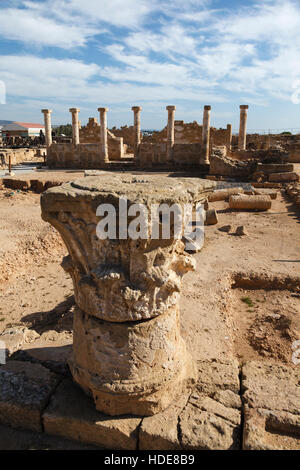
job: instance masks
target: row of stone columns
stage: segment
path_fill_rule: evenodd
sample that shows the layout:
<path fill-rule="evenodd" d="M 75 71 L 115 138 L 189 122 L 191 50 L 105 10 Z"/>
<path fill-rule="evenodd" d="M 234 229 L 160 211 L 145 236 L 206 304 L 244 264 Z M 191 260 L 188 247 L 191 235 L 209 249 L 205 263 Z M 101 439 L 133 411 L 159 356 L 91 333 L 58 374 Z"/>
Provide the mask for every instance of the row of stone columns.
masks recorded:
<path fill-rule="evenodd" d="M 209 164 L 210 127 L 210 122 L 211 106 L 204 106 L 203 117 L 202 140 L 203 148 L 200 160 L 200 164 Z M 175 137 L 175 114 L 176 106 L 170 105 L 166 107 L 168 112 L 167 135 L 167 161 L 171 163 Z M 108 162 L 107 120 L 107 114 L 108 108 L 102 107 L 97 109 L 100 113 L 101 135 L 101 148 L 102 158 L 104 162 Z M 133 105 L 132 110 L 134 114 L 134 157 L 137 161 L 139 157 L 139 149 L 141 141 L 141 126 L 140 115 L 142 107 Z M 246 149 L 247 121 L 247 115 L 248 105 L 240 105 L 240 122 L 238 147 L 241 151 Z M 79 145 L 79 122 L 78 118 L 79 108 L 69 108 L 72 115 L 72 141 L 74 145 Z M 44 115 L 46 142 L 47 149 L 52 144 L 51 113 L 51 109 L 43 109 L 42 112 Z M 232 128 L 230 124 L 226 126 L 230 135 L 228 147 L 230 149 L 231 138 L 232 134 Z"/>
<path fill-rule="evenodd" d="M 108 108 L 97 108 L 100 113 L 101 133 L 101 152 L 103 161 L 106 163 L 109 161 L 108 154 L 107 129 L 107 114 Z M 75 145 L 79 145 L 80 141 L 79 136 L 79 131 L 80 125 L 79 116 L 80 108 L 70 108 L 69 110 L 72 115 L 72 143 Z M 46 145 L 48 149 L 52 143 L 52 135 L 51 116 L 52 110 L 48 109 L 42 109 L 42 112 L 44 115 L 45 131 Z"/>

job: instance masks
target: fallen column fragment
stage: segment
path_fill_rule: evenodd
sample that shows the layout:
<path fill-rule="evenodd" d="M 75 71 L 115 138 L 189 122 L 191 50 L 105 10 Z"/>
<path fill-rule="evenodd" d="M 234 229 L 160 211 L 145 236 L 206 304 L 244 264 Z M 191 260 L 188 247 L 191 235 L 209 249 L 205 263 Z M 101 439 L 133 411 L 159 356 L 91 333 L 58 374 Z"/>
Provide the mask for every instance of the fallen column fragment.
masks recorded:
<path fill-rule="evenodd" d="M 242 195 L 238 195 L 236 196 L 231 196 L 229 200 L 229 205 L 230 209 L 238 209 L 255 210 L 253 209 L 262 210 L 267 210 L 271 208 L 272 202 L 270 196 L 266 195 L 256 195 L 252 196 Z"/>
<path fill-rule="evenodd" d="M 233 188 L 226 188 L 218 190 L 213 191 L 210 195 L 208 199 L 211 202 L 219 201 L 229 199 L 230 196 L 239 194 L 244 193 L 244 191 L 242 187 L 237 187 Z"/>
<path fill-rule="evenodd" d="M 254 194 L 257 195 L 266 195 L 270 196 L 272 200 L 275 200 L 277 198 L 278 192 L 278 191 L 270 189 L 262 188 L 257 188 L 255 189 L 254 190 Z"/>

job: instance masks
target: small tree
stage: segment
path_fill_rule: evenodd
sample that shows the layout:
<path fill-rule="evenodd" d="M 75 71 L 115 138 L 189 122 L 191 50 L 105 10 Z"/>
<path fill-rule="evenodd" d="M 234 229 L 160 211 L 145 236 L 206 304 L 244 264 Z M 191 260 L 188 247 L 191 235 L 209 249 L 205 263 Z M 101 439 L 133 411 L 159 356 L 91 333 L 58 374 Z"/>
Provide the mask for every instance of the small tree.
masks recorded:
<path fill-rule="evenodd" d="M 72 126 L 71 124 L 67 124 L 65 125 L 61 125 L 56 128 L 55 129 L 55 134 L 56 136 L 60 136 L 63 134 L 68 137 L 72 137 Z"/>

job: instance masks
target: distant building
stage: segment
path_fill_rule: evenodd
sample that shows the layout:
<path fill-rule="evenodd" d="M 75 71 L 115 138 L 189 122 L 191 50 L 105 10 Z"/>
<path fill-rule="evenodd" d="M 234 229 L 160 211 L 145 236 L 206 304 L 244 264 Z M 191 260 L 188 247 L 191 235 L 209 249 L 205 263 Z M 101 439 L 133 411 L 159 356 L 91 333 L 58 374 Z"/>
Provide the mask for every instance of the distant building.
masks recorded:
<path fill-rule="evenodd" d="M 33 123 L 16 122 L 12 122 L 12 123 L 7 124 L 2 127 L 2 136 L 7 138 L 10 137 L 16 136 L 25 137 L 35 137 L 40 135 L 41 130 L 44 134 L 45 132 L 45 126 L 41 124 Z"/>

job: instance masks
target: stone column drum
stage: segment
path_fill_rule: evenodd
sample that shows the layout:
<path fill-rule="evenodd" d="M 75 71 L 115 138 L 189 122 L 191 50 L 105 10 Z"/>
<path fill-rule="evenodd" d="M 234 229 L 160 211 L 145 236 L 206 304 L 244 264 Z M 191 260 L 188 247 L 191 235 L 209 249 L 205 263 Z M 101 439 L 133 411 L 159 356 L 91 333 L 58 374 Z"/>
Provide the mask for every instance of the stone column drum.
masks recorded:
<path fill-rule="evenodd" d="M 226 145 L 228 153 L 231 149 L 232 135 L 232 126 L 231 124 L 227 124 L 227 141 Z"/>
<path fill-rule="evenodd" d="M 96 409 L 110 415 L 132 414 L 137 415 L 152 415 L 161 411 L 183 394 L 193 385 L 196 375 L 194 364 L 180 335 L 179 302 L 182 276 L 187 272 L 194 269 L 194 259 L 184 251 L 184 243 L 171 235 L 169 239 L 152 239 L 150 235 L 146 239 L 118 238 L 118 229 L 116 238 L 101 240 L 96 233 L 96 226 L 102 218 L 95 215 L 100 204 L 110 204 L 116 209 L 116 229 L 119 228 L 119 204 L 144 203 L 150 215 L 151 203 L 192 203 L 206 199 L 214 183 L 208 180 L 174 179 L 163 176 L 159 178 L 145 177 L 139 180 L 132 176 L 107 173 L 102 176 L 91 176 L 50 189 L 41 195 L 42 219 L 51 223 L 60 233 L 69 251 L 62 264 L 64 268 L 73 278 L 76 306 L 74 321 L 73 355 L 69 363 L 74 380 L 95 400 Z"/>
<path fill-rule="evenodd" d="M 72 115 L 72 142 L 74 145 L 78 145 L 79 143 L 79 123 L 78 114 L 80 111 L 80 109 L 78 108 L 70 108 L 69 111 Z"/>
<path fill-rule="evenodd" d="M 173 149 L 175 137 L 175 114 L 176 106 L 170 105 L 169 106 L 165 106 L 168 112 L 167 135 L 167 162 L 171 162 L 173 158 Z"/>
<path fill-rule="evenodd" d="M 98 110 L 100 114 L 100 121 L 101 149 L 101 158 L 104 163 L 109 163 L 108 150 L 107 127 L 107 112 L 109 108 L 101 107 Z"/>
<path fill-rule="evenodd" d="M 239 150 L 246 150 L 246 146 L 247 126 L 247 111 L 249 107 L 248 105 L 240 105 L 240 126 L 239 131 L 238 146 Z"/>
<path fill-rule="evenodd" d="M 202 164 L 206 165 L 210 163 L 209 158 L 210 136 L 210 118 L 211 106 L 206 105 L 205 107 L 204 105 L 203 117 L 202 138 L 202 144 L 203 148 L 202 155 L 201 164 Z"/>
<path fill-rule="evenodd" d="M 41 111 L 44 115 L 45 135 L 46 145 L 48 149 L 51 146 L 52 142 L 52 133 L 51 120 L 51 116 L 52 110 L 48 109 L 42 109 Z"/>
<path fill-rule="evenodd" d="M 134 158 L 137 162 L 139 158 L 139 148 L 141 141 L 141 130 L 140 117 L 140 113 L 142 109 L 143 108 L 138 106 L 134 106 L 133 105 L 132 110 L 134 113 Z"/>

